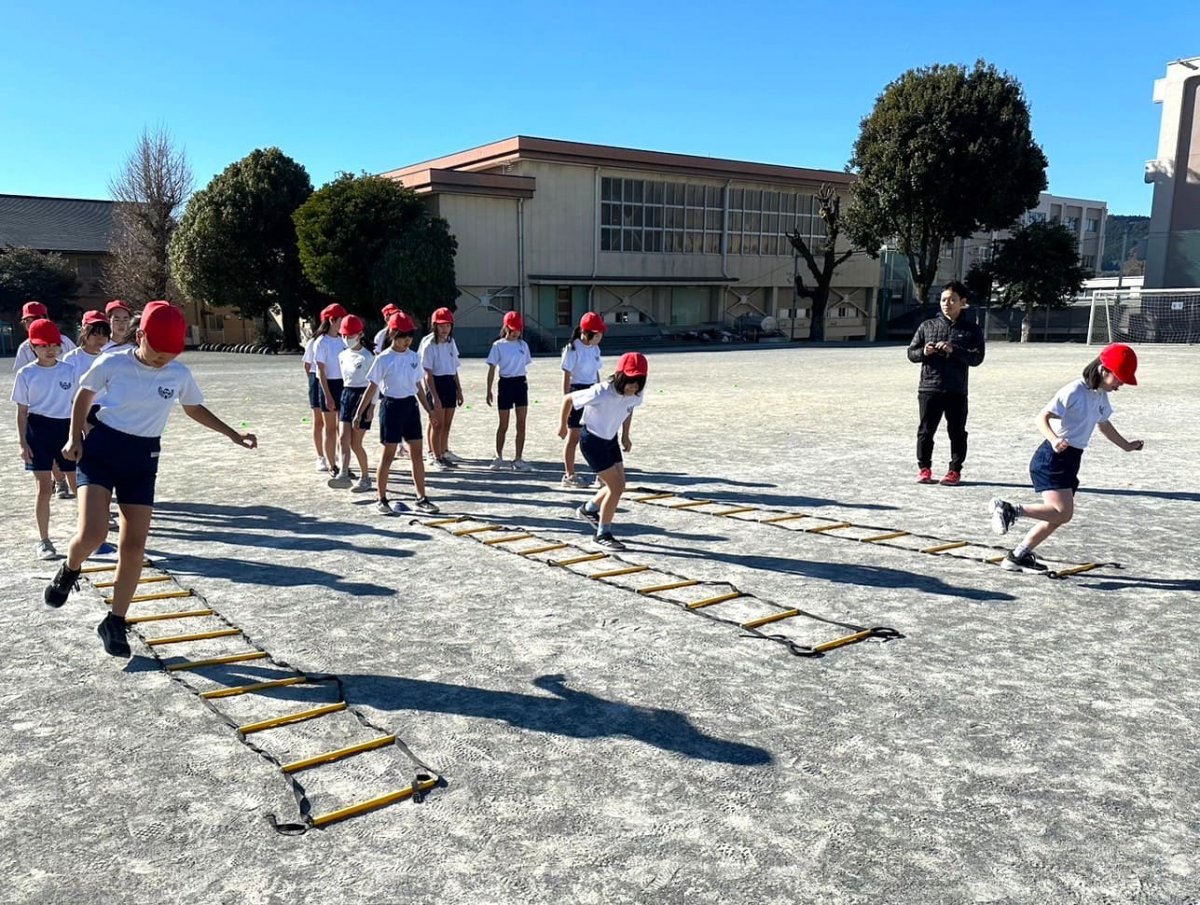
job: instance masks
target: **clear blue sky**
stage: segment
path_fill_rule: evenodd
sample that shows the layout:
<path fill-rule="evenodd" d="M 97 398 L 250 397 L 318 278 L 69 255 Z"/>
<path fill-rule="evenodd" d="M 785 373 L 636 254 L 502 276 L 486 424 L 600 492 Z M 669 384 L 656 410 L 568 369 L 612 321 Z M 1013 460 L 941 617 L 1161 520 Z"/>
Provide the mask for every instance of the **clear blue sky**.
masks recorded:
<path fill-rule="evenodd" d="M 185 146 L 199 187 L 227 165 L 257 147 L 277 146 L 306 166 L 316 186 L 340 171 L 381 171 L 518 134 L 839 170 L 847 161 L 860 121 L 887 82 L 909 67 L 984 58 L 1021 79 L 1031 104 L 1035 135 L 1049 156 L 1051 192 L 1108 201 L 1112 213 L 1148 214 L 1151 194 L 1142 177 L 1144 161 L 1156 156 L 1160 108 L 1152 102 L 1152 85 L 1172 59 L 1200 55 L 1197 0 L 1155 0 L 1142 6 L 1113 0 L 846 2 L 584 2 L 529 0 L 424 4 L 261 0 L 179 3 L 0 0 L 0 193 L 107 198 L 107 184 L 144 126 L 162 124 Z"/>

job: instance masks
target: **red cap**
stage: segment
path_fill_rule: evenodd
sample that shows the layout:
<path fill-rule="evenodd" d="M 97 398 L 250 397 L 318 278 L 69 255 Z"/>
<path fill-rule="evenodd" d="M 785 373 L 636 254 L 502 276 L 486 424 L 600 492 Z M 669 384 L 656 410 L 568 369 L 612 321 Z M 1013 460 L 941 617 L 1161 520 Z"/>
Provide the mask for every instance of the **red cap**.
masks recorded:
<path fill-rule="evenodd" d="M 180 354 L 184 349 L 186 330 L 186 321 L 182 310 L 174 307 L 167 301 L 149 301 L 142 313 L 139 326 L 145 335 L 147 342 L 154 351 L 165 354 Z"/>
<path fill-rule="evenodd" d="M 1115 375 L 1122 384 L 1136 386 L 1137 382 L 1135 374 L 1137 366 L 1137 357 L 1135 352 L 1130 346 L 1119 343 L 1114 343 L 1104 348 L 1099 355 L 1099 360 L 1104 367 Z"/>
<path fill-rule="evenodd" d="M 335 302 L 327 306 L 321 311 L 320 316 L 321 320 L 329 320 L 346 317 L 347 313 L 346 310 L 339 303 Z"/>
<path fill-rule="evenodd" d="M 21 318 L 45 318 L 48 314 L 48 309 L 43 303 L 36 301 L 28 301 L 23 305 Z"/>
<path fill-rule="evenodd" d="M 388 319 L 388 327 L 390 330 L 402 333 L 415 333 L 415 328 L 414 323 L 409 315 L 402 311 L 397 311 Z"/>
<path fill-rule="evenodd" d="M 61 345 L 61 334 L 59 328 L 50 320 L 42 318 L 34 321 L 28 326 L 28 337 L 31 345 L 40 346 Z"/>
<path fill-rule="evenodd" d="M 523 332 L 523 319 L 520 313 L 516 311 L 508 311 L 503 318 L 503 328 L 519 332 Z"/>
<path fill-rule="evenodd" d="M 388 303 L 383 308 L 381 312 L 384 319 L 387 320 L 393 315 L 399 312 L 400 310 L 394 303 Z"/>
<path fill-rule="evenodd" d="M 346 315 L 340 325 L 339 332 L 342 336 L 354 336 L 362 333 L 364 329 L 363 321 L 358 317 L 354 315 Z"/>
<path fill-rule="evenodd" d="M 594 312 L 588 311 L 581 317 L 580 326 L 581 331 L 595 333 L 602 333 L 606 332 L 607 327 L 602 316 Z"/>
<path fill-rule="evenodd" d="M 104 324 L 109 324 L 109 318 L 102 312 L 98 310 L 89 310 L 83 315 L 82 322 L 84 326 L 101 323 Z"/>
<path fill-rule="evenodd" d="M 648 373 L 648 363 L 646 357 L 640 352 L 629 352 L 622 355 L 618 361 L 616 371 L 630 377 L 645 377 Z"/>
<path fill-rule="evenodd" d="M 448 307 L 440 307 L 434 311 L 431 317 L 431 322 L 434 324 L 444 323 L 454 325 L 454 319 L 453 313 Z"/>
<path fill-rule="evenodd" d="M 114 299 L 105 305 L 105 314 L 110 315 L 112 314 L 114 310 L 121 309 L 132 315 L 132 309 L 125 301 L 118 299 Z"/>

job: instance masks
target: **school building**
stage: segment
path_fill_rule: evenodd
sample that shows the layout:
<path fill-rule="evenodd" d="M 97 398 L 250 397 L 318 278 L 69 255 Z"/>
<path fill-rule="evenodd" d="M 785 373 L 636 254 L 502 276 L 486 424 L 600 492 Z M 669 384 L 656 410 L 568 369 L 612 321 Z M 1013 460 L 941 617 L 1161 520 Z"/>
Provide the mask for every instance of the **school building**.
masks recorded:
<path fill-rule="evenodd" d="M 797 300 L 794 281 L 798 266 L 807 286 L 813 282 L 784 235 L 794 229 L 813 242 L 825 235 L 815 195 L 822 184 L 830 184 L 844 196 L 853 177 L 839 172 L 519 136 L 383 173 L 423 195 L 432 213 L 447 220 L 459 243 L 456 264 L 459 296 L 455 335 L 463 351 L 479 352 L 495 339 L 504 311 L 521 310 L 529 340 L 546 351 L 562 345 L 585 310 L 598 311 L 609 324 L 609 342 L 641 345 L 669 340 L 721 341 L 748 337 L 804 338 L 809 334 L 808 300 Z M 826 322 L 827 339 L 873 338 L 879 261 L 856 254 L 837 270 Z"/>

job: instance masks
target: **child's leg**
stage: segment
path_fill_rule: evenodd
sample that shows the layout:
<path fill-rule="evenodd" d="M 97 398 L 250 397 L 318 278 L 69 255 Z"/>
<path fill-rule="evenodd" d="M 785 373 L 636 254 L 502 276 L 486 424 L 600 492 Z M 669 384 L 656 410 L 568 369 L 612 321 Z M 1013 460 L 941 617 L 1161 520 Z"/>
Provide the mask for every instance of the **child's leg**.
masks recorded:
<path fill-rule="evenodd" d="M 422 444 L 420 440 L 408 441 L 412 471 L 412 478 L 417 497 L 419 499 L 426 497 L 425 484 L 425 468 L 422 453 Z"/>
<path fill-rule="evenodd" d="M 564 469 L 567 477 L 572 477 L 575 472 L 575 466 L 576 452 L 579 442 L 580 432 L 578 428 L 571 428 L 568 433 L 565 443 L 563 455 Z"/>
<path fill-rule="evenodd" d="M 515 408 L 516 417 L 515 459 L 522 459 L 525 442 L 525 434 L 527 407 L 520 406 Z"/>
<path fill-rule="evenodd" d="M 316 408 L 311 409 L 312 421 L 312 436 L 315 452 L 318 457 L 324 457 L 324 422 L 322 409 Z"/>
<path fill-rule="evenodd" d="M 598 533 L 603 533 L 611 528 L 619 502 L 625 488 L 625 477 L 623 463 L 619 462 L 599 474 L 604 489 L 593 498 L 600 510 Z"/>
<path fill-rule="evenodd" d="M 388 496 L 387 491 L 390 469 L 396 452 L 397 444 L 393 443 L 384 443 L 382 452 L 376 475 L 378 500 L 386 501 Z"/>
<path fill-rule="evenodd" d="M 1043 503 L 1021 506 L 1021 514 L 1039 521 L 1027 533 L 1020 545 L 1031 551 L 1044 541 L 1060 527 L 1068 523 L 1073 518 L 1073 492 L 1069 490 L 1051 490 L 1042 492 Z"/>
<path fill-rule="evenodd" d="M 66 561 L 67 569 L 79 570 L 85 562 L 105 540 L 108 532 L 109 511 L 113 492 L 97 484 L 89 484 L 80 488 L 78 502 L 78 527 L 68 546 Z"/>
<path fill-rule="evenodd" d="M 440 455 L 445 456 L 449 449 L 449 436 L 451 428 L 456 412 L 456 408 L 444 408 L 442 412 L 441 429 L 439 440 Z"/>
<path fill-rule="evenodd" d="M 349 467 L 349 463 L 353 441 L 352 436 L 353 430 L 350 422 L 339 421 L 338 430 L 338 437 L 340 449 L 341 471 L 347 471 Z"/>
<path fill-rule="evenodd" d="M 445 410 L 434 408 L 429 415 L 429 421 L 427 431 L 428 449 L 433 456 L 440 459 L 445 452 L 441 444 L 441 436 L 442 422 L 444 418 Z"/>
<path fill-rule="evenodd" d="M 510 416 L 510 410 L 500 410 L 498 414 L 499 418 L 498 426 L 495 443 L 497 458 L 502 458 Z"/>
<path fill-rule="evenodd" d="M 35 520 L 41 540 L 49 540 L 49 527 L 50 503 L 54 488 L 55 482 L 50 471 L 37 471 L 33 473 L 35 480 Z"/>
<path fill-rule="evenodd" d="M 338 413 L 326 410 L 322 412 L 323 430 L 323 454 L 329 467 L 335 467 L 337 460 L 337 435 Z"/>
<path fill-rule="evenodd" d="M 369 473 L 367 456 L 363 443 L 366 431 L 360 428 L 353 428 L 351 431 L 351 448 L 356 458 L 360 471 L 360 477 L 366 477 Z"/>
<path fill-rule="evenodd" d="M 116 617 L 124 617 L 137 590 L 137 584 L 141 574 L 152 515 L 152 506 L 119 504 L 120 518 L 117 567 L 114 579 L 111 613 Z"/>

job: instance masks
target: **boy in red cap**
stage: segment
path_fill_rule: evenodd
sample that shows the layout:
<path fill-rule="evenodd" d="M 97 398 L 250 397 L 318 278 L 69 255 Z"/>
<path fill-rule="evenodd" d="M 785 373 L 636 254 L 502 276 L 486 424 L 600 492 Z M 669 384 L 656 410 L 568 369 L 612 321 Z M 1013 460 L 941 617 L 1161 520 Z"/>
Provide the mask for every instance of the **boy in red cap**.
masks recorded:
<path fill-rule="evenodd" d="M 496 457 L 491 464 L 491 470 L 514 469 L 526 472 L 532 468 L 523 458 L 528 400 L 527 367 L 532 361 L 530 349 L 522 338 L 523 319 L 519 312 L 509 311 L 504 316 L 500 338 L 493 343 L 485 362 L 489 365 L 486 380 L 486 403 L 490 407 L 494 401 L 493 388 L 495 374 L 499 369 L 498 401 L 499 422 L 495 441 Z M 510 415 L 514 408 L 516 412 L 515 456 L 511 466 L 502 458 Z"/>
<path fill-rule="evenodd" d="M 22 307 L 21 325 L 28 331 L 29 327 L 35 320 L 48 318 L 48 308 L 40 302 L 31 300 L 26 302 Z M 28 338 L 18 347 L 11 371 L 16 372 L 26 365 L 34 361 L 36 357 Z M 69 337 L 61 336 L 61 353 L 65 354 L 76 347 Z"/>
<path fill-rule="evenodd" d="M 110 656 L 130 657 L 125 618 L 139 580 L 152 516 L 161 434 L 176 401 L 192 419 L 247 449 L 257 447 L 255 435 L 235 431 L 207 409 L 189 369 L 175 359 L 183 350 L 187 326 L 182 311 L 161 300 L 148 303 L 141 317 L 137 348 L 129 354 L 104 355 L 82 378 L 73 402 L 68 438 L 61 455 L 78 465 L 80 494 L 78 530 L 70 543 L 65 561 L 43 593 L 45 604 L 59 608 L 77 583 L 83 564 L 104 540 L 108 530 L 108 511 L 115 493 L 120 512 L 118 554 L 111 610 L 97 630 Z M 84 430 L 93 401 L 98 403 L 93 426 L 84 439 Z"/>
<path fill-rule="evenodd" d="M 562 350 L 563 395 L 588 388 L 600 381 L 602 362 L 599 347 L 606 330 L 606 324 L 599 314 L 589 311 L 584 314 L 571 339 Z M 568 419 L 568 434 L 563 452 L 564 476 L 561 481 L 562 486 L 571 488 L 591 486 L 592 480 L 575 474 L 575 456 L 578 445 L 582 413 L 582 409 L 572 409 Z"/>
<path fill-rule="evenodd" d="M 63 457 L 62 450 L 67 439 L 72 400 L 76 384 L 74 367 L 58 359 L 62 340 L 58 326 L 43 318 L 32 321 L 27 327 L 30 344 L 37 359 L 17 371 L 11 398 L 17 405 L 17 433 L 26 470 L 32 472 L 36 480 L 35 518 L 40 538 L 36 555 L 41 560 L 55 559 L 58 554 L 49 536 L 50 502 L 54 487 L 53 468 L 56 464 L 74 491 L 75 463 Z"/>
<path fill-rule="evenodd" d="M 453 336 L 454 315 L 449 308 L 443 307 L 434 311 L 430 320 L 431 332 L 421 339 L 418 350 L 424 372 L 424 391 L 431 406 L 428 433 L 430 462 L 438 470 L 456 468 L 460 458 L 450 453 L 448 443 L 449 434 L 457 408 L 463 404 L 464 399 L 458 375 L 460 360 L 459 351 Z"/>
<path fill-rule="evenodd" d="M 614 373 L 608 381 L 568 394 L 564 399 L 560 414 L 559 438 L 566 438 L 569 430 L 568 419 L 572 409 L 582 410 L 579 447 L 585 459 L 597 474 L 602 486 L 595 496 L 577 510 L 578 515 L 596 525 L 595 545 L 608 550 L 623 550 L 626 546 L 612 535 L 611 527 L 625 484 L 622 447 L 626 453 L 632 449 L 630 433 L 633 410 L 644 402 L 643 394 L 648 373 L 648 363 L 643 353 L 629 352 L 621 356 Z M 618 430 L 622 434 L 619 445 L 617 438 Z"/>
<path fill-rule="evenodd" d="M 1108 396 L 1124 385 L 1136 386 L 1137 357 L 1133 349 L 1123 344 L 1112 344 L 1101 351 L 1100 355 L 1085 367 L 1080 378 L 1062 387 L 1038 416 L 1038 424 L 1044 439 L 1031 460 L 1030 473 L 1035 490 L 1042 494 L 1042 504 L 1019 505 L 993 497 L 990 506 L 993 532 L 1004 535 L 1020 517 L 1038 520 L 1024 538 L 1001 562 L 1001 567 L 1010 571 L 1045 573 L 1049 569 L 1034 556 L 1033 550 L 1073 517 L 1075 494 L 1079 487 L 1078 473 L 1083 452 L 1096 428 L 1111 442 L 1126 451 L 1143 450 L 1144 440 L 1126 440 L 1109 421 L 1113 411 Z"/>

